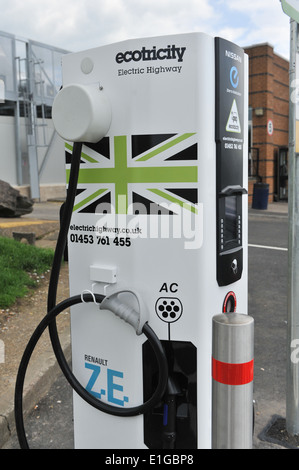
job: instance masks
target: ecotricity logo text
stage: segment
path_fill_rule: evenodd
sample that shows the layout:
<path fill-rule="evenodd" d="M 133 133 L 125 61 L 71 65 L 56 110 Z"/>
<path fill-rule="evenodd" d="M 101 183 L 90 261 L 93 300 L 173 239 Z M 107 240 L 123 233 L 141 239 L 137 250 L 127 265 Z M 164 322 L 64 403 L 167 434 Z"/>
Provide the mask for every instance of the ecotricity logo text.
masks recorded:
<path fill-rule="evenodd" d="M 122 52 L 117 53 L 115 59 L 118 64 L 125 62 L 127 63 L 132 61 L 136 62 L 143 61 L 170 60 L 174 60 L 177 59 L 178 62 L 183 62 L 183 57 L 186 51 L 186 47 L 178 47 L 175 45 L 169 45 L 165 48 L 158 48 L 154 45 L 152 49 L 147 49 L 144 45 L 139 51 L 139 49 Z"/>

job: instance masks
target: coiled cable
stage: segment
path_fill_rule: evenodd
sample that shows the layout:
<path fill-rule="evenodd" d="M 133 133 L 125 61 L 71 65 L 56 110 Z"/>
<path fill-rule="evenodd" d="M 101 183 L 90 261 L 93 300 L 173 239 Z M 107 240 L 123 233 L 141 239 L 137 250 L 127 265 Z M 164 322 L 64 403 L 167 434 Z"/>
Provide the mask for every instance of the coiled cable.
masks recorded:
<path fill-rule="evenodd" d="M 113 406 L 99 400 L 85 389 L 73 374 L 64 355 L 60 342 L 56 322 L 56 317 L 67 308 L 82 302 L 94 302 L 101 303 L 105 297 L 99 294 L 84 294 L 72 296 L 56 305 L 57 289 L 61 263 L 66 244 L 68 231 L 72 214 L 77 187 L 82 147 L 82 143 L 74 143 L 67 196 L 53 260 L 48 292 L 47 314 L 39 324 L 27 344 L 20 363 L 17 376 L 15 390 L 15 421 L 20 446 L 23 450 L 29 448 L 24 425 L 23 410 L 23 392 L 26 373 L 31 356 L 39 339 L 48 326 L 53 350 L 59 365 L 68 382 L 81 398 L 96 409 L 115 416 L 129 417 L 143 414 L 158 404 L 164 394 L 167 385 L 168 375 L 167 359 L 162 344 L 147 322 L 143 325 L 142 332 L 147 338 L 153 349 L 157 359 L 159 374 L 158 384 L 154 393 L 147 401 L 137 406 L 124 408 Z"/>

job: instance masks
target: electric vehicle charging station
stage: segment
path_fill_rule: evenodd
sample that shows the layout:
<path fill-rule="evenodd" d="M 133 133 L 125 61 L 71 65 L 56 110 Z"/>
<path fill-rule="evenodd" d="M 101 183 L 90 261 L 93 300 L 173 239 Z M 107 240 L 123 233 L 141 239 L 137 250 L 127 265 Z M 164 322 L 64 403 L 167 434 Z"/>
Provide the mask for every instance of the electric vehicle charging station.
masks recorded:
<path fill-rule="evenodd" d="M 248 60 L 242 49 L 229 41 L 199 33 L 130 40 L 64 56 L 62 60 L 63 87 L 54 101 L 53 120 L 57 131 L 66 141 L 66 163 L 68 184 L 74 141 L 83 143 L 76 194 L 68 236 L 68 257 L 71 295 L 82 294 L 80 305 L 71 306 L 72 367 L 74 375 L 92 396 L 121 410 L 148 401 L 157 387 L 159 369 L 151 346 L 142 333 L 143 324 L 149 324 L 163 345 L 168 365 L 168 384 L 164 399 L 144 413 L 128 417 L 116 416 L 98 411 L 74 392 L 74 427 L 76 448 L 211 448 L 212 422 L 212 317 L 218 313 L 240 312 L 247 315 L 247 131 Z M 127 323 L 111 314 L 111 310 L 118 313 Z M 91 296 L 92 301 L 84 302 L 85 295 Z M 99 295 L 105 299 L 101 302 L 97 301 Z"/>

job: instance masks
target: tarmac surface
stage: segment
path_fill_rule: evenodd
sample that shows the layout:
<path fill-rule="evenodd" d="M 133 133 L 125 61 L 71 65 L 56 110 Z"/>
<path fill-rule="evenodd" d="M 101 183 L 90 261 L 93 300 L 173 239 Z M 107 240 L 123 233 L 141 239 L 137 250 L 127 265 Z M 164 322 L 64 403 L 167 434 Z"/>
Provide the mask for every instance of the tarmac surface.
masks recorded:
<path fill-rule="evenodd" d="M 253 441 L 253 449 L 283 449 L 299 447 L 299 440 L 288 435 L 285 429 L 285 407 L 286 393 L 285 388 L 287 301 L 287 234 L 288 216 L 286 202 L 269 204 L 267 211 L 249 210 L 249 314 L 253 316 L 255 321 L 255 362 L 254 381 L 255 423 Z M 29 438 L 35 443 L 35 448 L 54 448 L 73 449 L 72 416 L 72 393 L 69 386 L 59 370 L 47 336 L 32 359 L 24 394 L 24 405 Z M 5 362 L 0 365 L 0 449 L 19 449 L 15 433 L 13 406 L 14 387 L 17 368 L 27 342 L 37 324 L 37 318 L 31 319 L 30 312 L 13 320 L 14 327 L 0 333 L 0 339 L 5 343 Z M 35 203 L 33 214 L 17 219 L 0 219 L 0 235 L 12 236 L 13 231 L 35 232 L 38 246 L 55 246 L 59 222 L 59 211 L 61 203 L 57 202 Z M 70 357 L 70 338 L 68 321 L 63 319 L 59 332 L 64 350 Z M 62 285 L 59 290 L 62 298 L 66 297 L 67 285 Z M 62 277 L 67 280 L 67 265 L 63 267 Z M 44 282 L 44 289 L 48 288 Z"/>

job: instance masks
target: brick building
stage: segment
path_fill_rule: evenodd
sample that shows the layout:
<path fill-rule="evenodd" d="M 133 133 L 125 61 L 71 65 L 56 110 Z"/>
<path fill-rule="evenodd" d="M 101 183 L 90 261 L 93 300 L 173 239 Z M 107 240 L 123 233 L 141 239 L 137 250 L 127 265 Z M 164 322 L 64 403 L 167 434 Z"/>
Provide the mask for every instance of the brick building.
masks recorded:
<path fill-rule="evenodd" d="M 287 200 L 288 191 L 287 178 L 288 136 L 289 94 L 289 62 L 275 53 L 272 46 L 268 44 L 260 44 L 244 48 L 249 57 L 249 173 L 249 202 L 251 202 L 253 191 L 254 183 L 261 182 L 269 184 L 269 202 L 281 200 Z"/>

